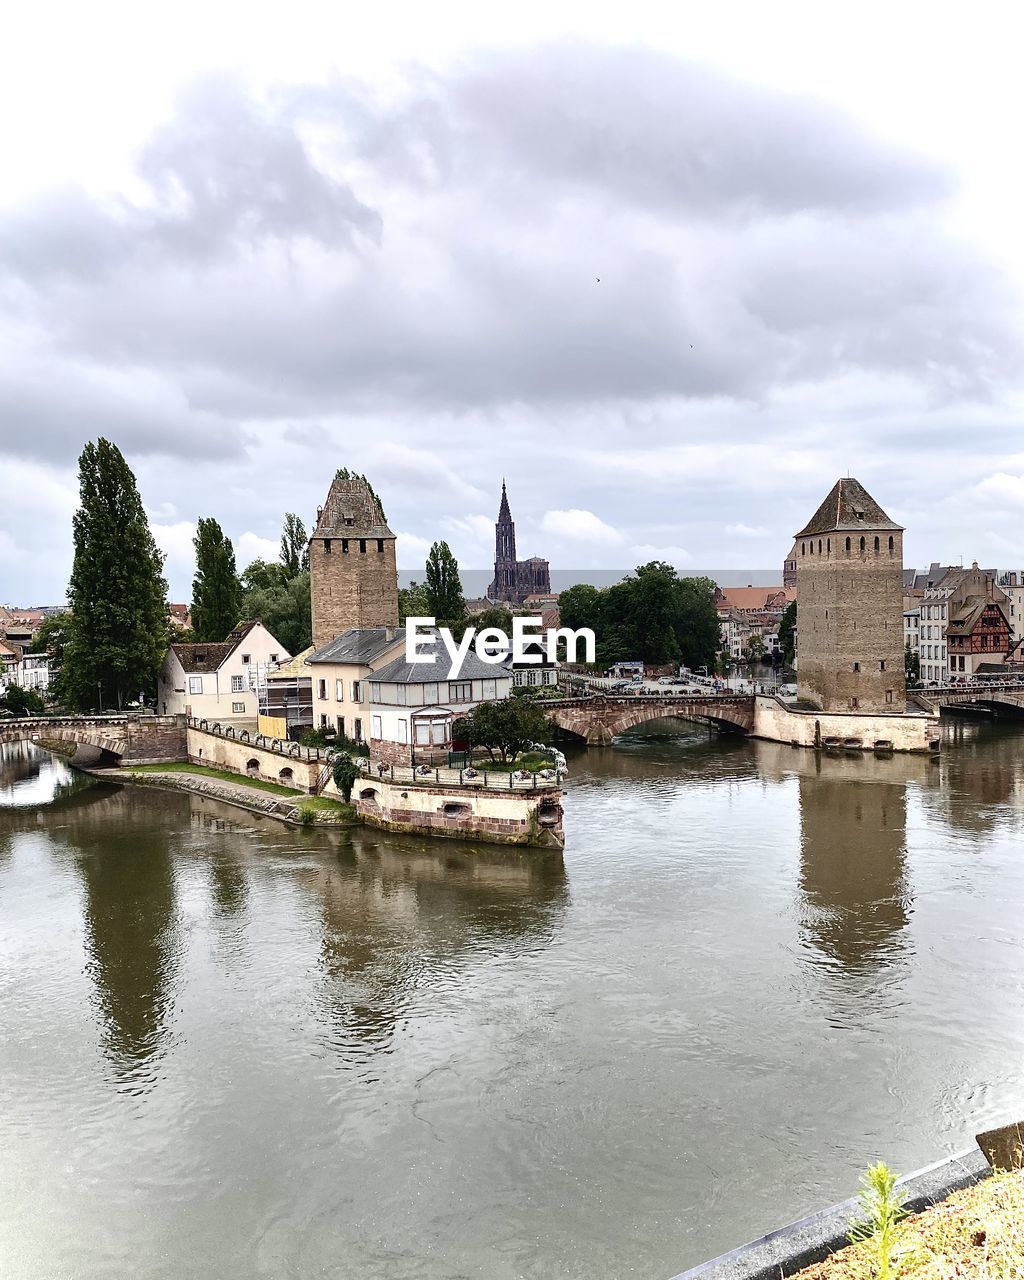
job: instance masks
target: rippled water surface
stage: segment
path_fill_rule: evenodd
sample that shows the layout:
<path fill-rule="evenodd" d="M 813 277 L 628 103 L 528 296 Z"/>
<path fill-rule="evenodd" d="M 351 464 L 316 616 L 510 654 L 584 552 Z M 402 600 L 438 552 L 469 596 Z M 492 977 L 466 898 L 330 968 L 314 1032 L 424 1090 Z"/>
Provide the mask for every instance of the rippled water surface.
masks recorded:
<path fill-rule="evenodd" d="M 967 726 L 949 729 L 942 760 L 823 758 L 771 744 L 708 740 L 699 733 L 635 739 L 573 758 L 564 861 L 364 832 L 330 834 L 290 828 L 177 793 L 76 784 L 64 766 L 23 744 L 0 757 L 0 1275 L 18 1280 L 58 1277 L 387 1277 L 666 1277 L 801 1213 L 851 1193 L 860 1168 L 879 1155 L 906 1170 L 967 1146 L 977 1129 L 1024 1113 L 1024 849 L 1021 818 L 1024 738 L 1020 730 Z"/>

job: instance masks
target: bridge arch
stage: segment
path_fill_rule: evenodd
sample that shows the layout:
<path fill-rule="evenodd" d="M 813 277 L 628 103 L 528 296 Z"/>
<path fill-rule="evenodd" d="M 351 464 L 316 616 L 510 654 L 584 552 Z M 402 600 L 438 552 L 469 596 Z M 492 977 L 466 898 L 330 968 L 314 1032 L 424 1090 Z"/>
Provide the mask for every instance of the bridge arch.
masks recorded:
<path fill-rule="evenodd" d="M 615 737 L 634 727 L 665 717 L 676 717 L 713 724 L 727 731 L 746 733 L 753 731 L 754 701 L 752 696 L 712 696 L 704 698 L 658 697 L 643 698 L 634 696 L 614 698 L 599 695 L 591 698 L 565 700 L 551 708 L 551 716 L 560 728 L 581 738 L 589 745 L 610 745 Z"/>
<path fill-rule="evenodd" d="M 0 742 L 29 741 L 38 743 L 42 740 L 58 741 L 97 749 L 120 763 L 129 748 L 125 725 L 105 727 L 92 725 L 88 723 L 61 722 L 39 719 L 23 719 L 0 723 Z"/>

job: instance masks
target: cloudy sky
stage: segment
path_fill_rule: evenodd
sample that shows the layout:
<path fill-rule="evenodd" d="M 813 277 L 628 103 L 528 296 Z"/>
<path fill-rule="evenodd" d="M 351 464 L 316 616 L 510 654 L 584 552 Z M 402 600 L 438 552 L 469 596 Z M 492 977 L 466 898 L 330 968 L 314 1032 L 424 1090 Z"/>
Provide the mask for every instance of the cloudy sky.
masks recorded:
<path fill-rule="evenodd" d="M 1024 565 L 1024 328 L 1024 181 L 1017 159 L 1024 95 L 1014 8 L 900 4 L 550 5 L 394 4 L 355 19 L 352 6 L 181 3 L 162 12 L 144 5 L 24 6 L 7 17 L 0 72 L 0 603 L 54 603 L 64 598 L 81 445 L 102 433 L 118 443 L 136 471 L 175 599 L 189 599 L 195 519 L 215 515 L 235 542 L 240 563 L 274 554 L 286 510 L 310 520 L 338 465 L 367 472 L 383 497 L 403 568 L 419 568 L 431 539 L 446 537 L 466 568 L 489 563 L 502 476 L 507 477 L 521 555 L 545 554 L 557 568 L 623 568 L 657 556 L 686 569 L 776 566 L 837 475 L 855 474 L 907 529 L 907 564 L 974 558 L 1007 567 Z"/>

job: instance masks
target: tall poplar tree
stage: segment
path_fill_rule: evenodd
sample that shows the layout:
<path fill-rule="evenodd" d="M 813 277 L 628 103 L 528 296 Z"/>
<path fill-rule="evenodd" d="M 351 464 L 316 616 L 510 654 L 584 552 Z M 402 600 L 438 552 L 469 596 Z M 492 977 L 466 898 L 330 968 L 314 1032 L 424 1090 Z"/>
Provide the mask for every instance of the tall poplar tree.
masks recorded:
<path fill-rule="evenodd" d="M 425 588 L 429 609 L 429 614 L 440 622 L 453 622 L 465 617 L 465 604 L 457 561 L 447 543 L 443 541 L 433 543 L 427 558 Z"/>
<path fill-rule="evenodd" d="M 303 521 L 293 513 L 286 513 L 284 527 L 281 538 L 280 554 L 279 558 L 284 570 L 285 576 L 288 580 L 309 569 L 309 558 L 308 539 Z"/>
<path fill-rule="evenodd" d="M 196 640 L 200 642 L 217 643 L 224 641 L 240 620 L 242 603 L 242 589 L 237 572 L 233 546 L 215 519 L 200 517 L 193 542 L 196 552 L 196 572 L 193 583 L 193 597 L 191 607 L 192 625 Z"/>
<path fill-rule="evenodd" d="M 102 438 L 86 445 L 79 459 L 80 507 L 73 520 L 75 556 L 68 591 L 70 609 L 60 686 L 62 699 L 81 710 L 100 706 L 109 711 L 154 690 L 156 676 L 167 647 L 167 586 L 162 575 L 163 557 L 155 545 L 132 472 L 117 446 Z"/>

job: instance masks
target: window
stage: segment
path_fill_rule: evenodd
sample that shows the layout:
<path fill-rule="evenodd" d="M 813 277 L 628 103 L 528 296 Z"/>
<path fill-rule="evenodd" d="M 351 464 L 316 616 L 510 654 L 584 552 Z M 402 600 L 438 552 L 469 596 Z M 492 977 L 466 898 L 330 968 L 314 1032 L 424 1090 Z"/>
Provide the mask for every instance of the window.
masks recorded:
<path fill-rule="evenodd" d="M 492 700 L 496 698 L 496 679 L 483 679 L 483 698 L 486 700 Z"/>
<path fill-rule="evenodd" d="M 231 693 L 243 692 L 245 687 L 244 677 L 237 675 L 231 677 Z"/>
<path fill-rule="evenodd" d="M 342 540 L 342 554 L 349 554 L 349 540 L 346 538 Z"/>
<path fill-rule="evenodd" d="M 324 549 L 325 553 L 330 554 L 332 549 L 331 539 L 324 539 Z"/>
<path fill-rule="evenodd" d="M 370 702 L 381 702 L 381 684 L 377 681 L 372 681 L 370 684 Z"/>
<path fill-rule="evenodd" d="M 527 672 L 527 685 L 532 686 L 536 685 L 540 682 L 538 678 L 542 673 L 532 669 Z"/>
<path fill-rule="evenodd" d="M 861 536 L 860 540 L 860 544 L 859 548 L 861 553 L 864 553 L 866 546 L 866 541 L 864 536 Z"/>
<path fill-rule="evenodd" d="M 894 552 L 894 537 L 890 534 L 888 541 L 888 547 L 890 554 Z"/>
<path fill-rule="evenodd" d="M 203 690 L 203 682 L 201 676 L 189 676 L 189 690 L 190 694 L 202 694 Z"/>
<path fill-rule="evenodd" d="M 875 536 L 874 541 L 874 551 L 877 555 L 880 549 L 880 540 L 878 536 Z"/>
<path fill-rule="evenodd" d="M 241 662 L 245 665 L 249 665 L 251 660 L 251 655 L 247 654 L 243 654 L 241 657 Z"/>
<path fill-rule="evenodd" d="M 359 539 L 359 550 L 361 554 L 365 554 L 366 550 L 366 539 Z"/>
<path fill-rule="evenodd" d="M 318 696 L 320 700 L 327 700 L 327 682 L 324 678 L 318 681 Z"/>
<path fill-rule="evenodd" d="M 893 704 L 893 690 L 886 690 L 886 703 Z"/>
<path fill-rule="evenodd" d="M 428 706 L 437 704 L 438 700 L 438 685 L 435 681 L 423 685 L 423 695 L 424 705 Z"/>
<path fill-rule="evenodd" d="M 243 714 L 245 710 L 245 706 L 244 702 L 232 702 L 232 710 L 233 714 Z"/>
<path fill-rule="evenodd" d="M 380 715 L 373 715 L 371 721 L 371 729 L 372 737 L 378 739 L 382 738 L 382 719 Z"/>
<path fill-rule="evenodd" d="M 272 663 L 277 663 L 278 659 L 278 655 L 275 653 L 271 653 L 269 656 L 269 661 Z"/>
<path fill-rule="evenodd" d="M 362 741 L 362 720 L 357 718 L 354 722 L 354 732 L 353 736 L 356 741 Z"/>
<path fill-rule="evenodd" d="M 884 672 L 886 668 L 885 660 L 880 660 L 880 671 Z"/>
<path fill-rule="evenodd" d="M 853 672 L 860 672 L 860 663 L 855 661 L 853 664 Z"/>
<path fill-rule="evenodd" d="M 801 554 L 803 557 L 806 553 L 806 544 L 802 542 L 801 545 Z"/>
<path fill-rule="evenodd" d="M 831 548 L 831 543 L 830 538 L 826 540 L 826 554 L 830 556 Z"/>
<path fill-rule="evenodd" d="M 407 686 L 404 684 L 395 684 L 395 704 L 404 706 L 407 702 Z"/>
<path fill-rule="evenodd" d="M 336 718 L 336 724 L 337 732 L 341 737 L 345 737 L 345 720 L 344 716 L 338 715 Z"/>
<path fill-rule="evenodd" d="M 851 700 L 851 710 L 857 710 L 859 707 L 859 701 L 857 697 L 853 697 Z"/>
<path fill-rule="evenodd" d="M 450 701 L 455 702 L 467 702 L 472 700 L 472 682 L 451 682 L 449 685 L 449 692 Z"/>
<path fill-rule="evenodd" d="M 353 680 L 351 684 L 351 698 L 354 703 L 358 703 L 361 701 L 360 680 Z"/>
<path fill-rule="evenodd" d="M 378 553 L 384 553 L 384 539 L 380 538 L 377 541 L 377 549 Z"/>
<path fill-rule="evenodd" d="M 405 745 L 408 741 L 408 722 L 406 718 L 401 718 L 397 721 L 398 737 L 398 742 Z"/>
<path fill-rule="evenodd" d="M 342 679 L 338 678 L 335 683 L 335 696 L 337 702 L 344 702 L 344 682 Z"/>
<path fill-rule="evenodd" d="M 848 554 L 851 550 L 851 540 L 848 536 L 845 541 L 845 549 Z"/>
<path fill-rule="evenodd" d="M 320 719 L 320 727 L 326 729 L 328 726 L 328 718 L 326 714 L 321 714 Z"/>
<path fill-rule="evenodd" d="M 822 552 L 822 541 L 819 537 L 817 549 L 819 557 Z"/>

